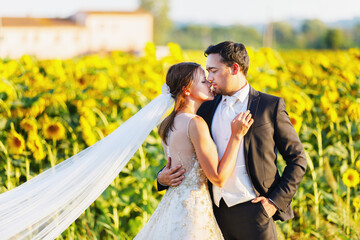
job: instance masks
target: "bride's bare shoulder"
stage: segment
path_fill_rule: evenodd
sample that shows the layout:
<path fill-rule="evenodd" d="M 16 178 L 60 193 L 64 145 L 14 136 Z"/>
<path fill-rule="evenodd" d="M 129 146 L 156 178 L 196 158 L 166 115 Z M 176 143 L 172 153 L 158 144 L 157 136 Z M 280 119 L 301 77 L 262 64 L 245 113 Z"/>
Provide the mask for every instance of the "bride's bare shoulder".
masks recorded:
<path fill-rule="evenodd" d="M 204 131 L 209 131 L 208 128 L 207 124 L 203 118 L 197 115 L 191 119 L 189 126 L 189 130 L 190 136 L 197 136 L 201 134 L 204 134 Z"/>

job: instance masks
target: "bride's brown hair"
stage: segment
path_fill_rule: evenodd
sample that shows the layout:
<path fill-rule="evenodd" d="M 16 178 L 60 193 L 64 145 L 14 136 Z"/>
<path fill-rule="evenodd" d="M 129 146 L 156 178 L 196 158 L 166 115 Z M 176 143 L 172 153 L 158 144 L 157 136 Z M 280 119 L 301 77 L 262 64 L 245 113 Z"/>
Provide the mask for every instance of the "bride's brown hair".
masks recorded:
<path fill-rule="evenodd" d="M 190 87 L 193 82 L 194 77 L 198 69 L 202 66 L 193 62 L 183 62 L 174 65 L 170 67 L 167 73 L 166 80 L 166 84 L 169 86 L 171 95 L 175 99 L 175 103 L 174 108 L 170 115 L 165 118 L 160 125 L 159 130 L 159 134 L 164 143 L 167 144 L 167 138 L 169 130 L 173 130 L 174 124 L 174 119 L 179 110 L 184 106 L 185 100 L 185 96 L 184 91 Z"/>

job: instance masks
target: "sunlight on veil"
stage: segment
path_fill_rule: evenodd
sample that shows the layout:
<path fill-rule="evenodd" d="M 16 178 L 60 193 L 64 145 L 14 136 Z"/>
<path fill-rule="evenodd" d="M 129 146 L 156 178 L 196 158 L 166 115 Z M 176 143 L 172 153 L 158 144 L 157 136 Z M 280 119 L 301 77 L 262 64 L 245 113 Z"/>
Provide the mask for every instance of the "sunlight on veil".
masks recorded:
<path fill-rule="evenodd" d="M 93 145 L 33 178 L 27 182 L 11 190 L 0 195 L 0 233 L 1 239 L 55 239 L 91 205 L 111 183 L 131 158 L 155 126 L 159 123 L 166 112 L 172 106 L 173 101 L 165 83 L 161 95 L 153 100 L 132 117 L 107 136 Z"/>

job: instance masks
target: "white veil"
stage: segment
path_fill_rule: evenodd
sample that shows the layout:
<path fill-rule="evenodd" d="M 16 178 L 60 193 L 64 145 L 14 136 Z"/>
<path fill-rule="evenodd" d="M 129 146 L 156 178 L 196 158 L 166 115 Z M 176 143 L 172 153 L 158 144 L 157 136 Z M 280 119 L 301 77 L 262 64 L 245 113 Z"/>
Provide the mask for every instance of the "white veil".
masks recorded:
<path fill-rule="evenodd" d="M 27 182 L 11 190 L 0 195 L 0 239 L 54 239 L 59 235 L 87 209 L 101 194 L 121 171 L 152 130 L 160 121 L 168 109 L 172 106 L 173 100 L 166 84 L 164 84 L 161 95 L 153 100 L 132 117 L 107 136 L 93 145 L 33 178 Z"/>

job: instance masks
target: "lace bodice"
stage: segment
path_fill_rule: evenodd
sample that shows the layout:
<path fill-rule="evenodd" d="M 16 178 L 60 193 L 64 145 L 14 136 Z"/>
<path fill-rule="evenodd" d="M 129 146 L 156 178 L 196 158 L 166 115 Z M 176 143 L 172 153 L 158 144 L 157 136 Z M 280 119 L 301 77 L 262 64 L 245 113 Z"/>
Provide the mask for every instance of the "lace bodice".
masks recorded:
<path fill-rule="evenodd" d="M 171 157 L 171 165 L 174 166 L 181 164 L 186 171 L 185 176 L 187 176 L 197 160 L 195 150 L 190 139 L 189 132 L 189 127 L 191 119 L 196 116 L 195 114 L 183 113 L 176 116 L 174 120 L 174 125 L 173 130 L 168 132 L 167 144 L 163 144 L 164 150 L 167 156 L 167 157 Z"/>
<path fill-rule="evenodd" d="M 155 211 L 146 225 L 134 239 L 148 239 L 197 240 L 222 240 L 223 238 L 213 213 L 212 204 L 208 189 L 207 179 L 197 159 L 194 148 L 189 137 L 188 128 L 190 120 L 197 115 L 189 114 L 180 114 L 175 119 L 175 129 L 168 134 L 168 145 L 164 145 L 165 153 L 172 158 L 172 164 L 176 164 L 181 163 L 186 170 L 185 177 L 181 184 L 176 187 L 169 187 Z"/>

